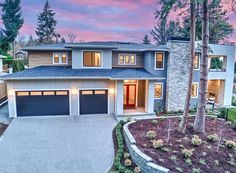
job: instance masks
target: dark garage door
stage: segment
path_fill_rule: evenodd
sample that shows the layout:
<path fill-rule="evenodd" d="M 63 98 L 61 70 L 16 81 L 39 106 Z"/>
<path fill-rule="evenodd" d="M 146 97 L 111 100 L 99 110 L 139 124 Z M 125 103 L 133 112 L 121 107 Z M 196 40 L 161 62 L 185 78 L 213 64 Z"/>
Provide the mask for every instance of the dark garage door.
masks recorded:
<path fill-rule="evenodd" d="M 82 90 L 84 91 L 80 91 L 80 114 L 107 114 L 108 112 L 108 91 L 106 90 Z"/>
<path fill-rule="evenodd" d="M 69 115 L 69 92 L 67 91 L 22 91 L 20 92 L 16 92 L 16 100 L 17 116 L 35 116 L 40 115 L 38 116 L 47 115 Z"/>

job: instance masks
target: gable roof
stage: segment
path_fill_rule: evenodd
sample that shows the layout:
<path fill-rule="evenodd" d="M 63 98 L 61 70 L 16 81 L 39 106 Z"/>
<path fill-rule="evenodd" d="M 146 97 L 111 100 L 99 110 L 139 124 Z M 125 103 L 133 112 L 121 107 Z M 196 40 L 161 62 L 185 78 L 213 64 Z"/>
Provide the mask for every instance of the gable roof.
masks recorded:
<path fill-rule="evenodd" d="M 150 73 L 144 69 L 142 68 L 123 68 L 101 69 L 73 69 L 69 66 L 39 66 L 41 67 L 37 67 L 27 70 L 11 74 L 10 74 L 0 78 L 3 80 L 24 80 L 31 79 L 29 80 L 46 79 L 108 79 L 115 80 L 134 79 L 151 79 L 155 80 L 156 79 L 160 79 L 159 77 Z"/>

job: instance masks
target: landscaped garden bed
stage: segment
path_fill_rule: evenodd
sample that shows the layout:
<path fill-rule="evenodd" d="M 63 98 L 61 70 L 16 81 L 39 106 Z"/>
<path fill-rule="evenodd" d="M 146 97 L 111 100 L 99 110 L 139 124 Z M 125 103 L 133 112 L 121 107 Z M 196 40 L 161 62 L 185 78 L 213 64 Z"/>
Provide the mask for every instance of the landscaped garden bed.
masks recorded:
<path fill-rule="evenodd" d="M 188 127 L 185 135 L 180 133 L 176 130 L 180 122 L 180 118 L 162 118 L 154 120 L 141 120 L 129 125 L 129 129 L 134 138 L 135 138 L 137 147 L 144 153 L 152 158 L 154 163 L 167 168 L 172 172 L 188 172 L 199 173 L 197 172 L 206 173 L 232 173 L 236 172 L 236 131 L 229 122 L 222 120 L 206 117 L 206 134 L 196 134 L 193 130 L 194 117 L 190 117 L 188 121 Z"/>
<path fill-rule="evenodd" d="M 124 140 L 123 133 L 123 128 L 124 122 L 122 121 L 120 121 L 113 131 L 113 140 L 115 152 L 115 157 L 113 165 L 109 173 L 141 173 L 141 171 L 139 167 L 132 161 L 131 156 L 128 150 Z"/>

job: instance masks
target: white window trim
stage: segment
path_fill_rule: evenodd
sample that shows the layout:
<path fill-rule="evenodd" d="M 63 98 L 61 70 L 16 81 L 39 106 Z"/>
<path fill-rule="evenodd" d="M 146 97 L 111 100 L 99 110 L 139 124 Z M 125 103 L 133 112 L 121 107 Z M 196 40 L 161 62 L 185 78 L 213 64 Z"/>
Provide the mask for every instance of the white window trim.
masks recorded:
<path fill-rule="evenodd" d="M 162 82 L 155 82 L 154 93 L 154 98 L 155 100 L 159 100 L 163 99 L 163 89 L 164 83 Z M 161 84 L 162 88 L 161 91 L 161 97 L 159 98 L 157 98 L 155 94 L 155 90 L 156 84 Z"/>
<path fill-rule="evenodd" d="M 193 82 L 192 85 L 196 84 L 197 86 L 197 95 L 196 96 L 192 96 L 192 90 L 191 93 L 191 98 L 198 98 L 199 85 L 199 83 L 197 82 Z"/>
<path fill-rule="evenodd" d="M 164 52 L 155 52 L 154 61 L 154 69 L 157 70 L 164 70 L 165 68 L 164 69 L 165 63 L 165 56 Z M 163 54 L 163 67 L 161 68 L 157 68 L 156 65 L 156 54 L 159 53 Z"/>
<path fill-rule="evenodd" d="M 198 68 L 196 70 L 194 67 L 194 70 L 199 71 L 200 69 L 201 62 L 200 61 L 201 58 L 200 57 L 201 55 L 197 53 L 195 56 L 197 55 L 198 57 Z"/>
<path fill-rule="evenodd" d="M 68 53 L 66 52 L 54 52 L 53 55 L 53 64 L 58 65 L 64 65 L 68 64 Z M 59 55 L 59 63 L 55 63 L 54 59 L 54 55 L 57 54 Z M 62 54 L 66 54 L 66 63 L 62 63 Z"/>
<path fill-rule="evenodd" d="M 82 56 L 81 61 L 82 65 L 81 63 L 82 68 L 91 69 L 98 69 L 103 68 L 103 51 L 101 50 L 82 50 L 81 53 L 81 58 Z M 101 53 L 101 57 L 100 60 L 101 66 L 94 66 L 88 67 L 90 66 L 84 66 L 83 62 L 84 56 L 83 58 L 84 52 L 100 52 Z"/>
<path fill-rule="evenodd" d="M 117 59 L 118 61 L 118 65 L 131 66 L 137 65 L 136 64 L 136 54 L 135 54 L 130 53 L 132 54 L 128 53 L 130 54 L 123 53 L 119 53 L 118 55 L 118 59 Z M 129 57 L 132 55 L 134 55 L 135 59 L 135 63 L 133 64 L 130 63 L 128 64 L 125 63 L 125 56 L 128 55 L 129 55 Z M 123 55 L 124 57 L 124 64 L 121 64 L 120 61 L 120 55 Z"/>

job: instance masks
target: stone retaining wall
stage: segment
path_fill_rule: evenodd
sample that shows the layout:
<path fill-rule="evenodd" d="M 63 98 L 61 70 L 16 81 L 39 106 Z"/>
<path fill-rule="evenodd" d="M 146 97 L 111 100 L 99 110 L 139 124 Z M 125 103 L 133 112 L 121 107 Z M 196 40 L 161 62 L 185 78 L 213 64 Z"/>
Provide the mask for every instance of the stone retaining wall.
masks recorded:
<path fill-rule="evenodd" d="M 136 145 L 136 142 L 134 138 L 128 128 L 128 126 L 135 122 L 129 122 L 131 123 L 126 123 L 123 128 L 124 132 L 124 137 L 129 151 L 131 155 L 132 159 L 141 169 L 143 173 L 168 173 L 169 171 L 169 169 L 162 167 L 152 162 L 153 161 L 152 158 L 151 158 L 145 154 L 140 150 L 138 148 Z"/>

